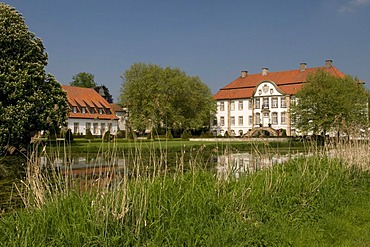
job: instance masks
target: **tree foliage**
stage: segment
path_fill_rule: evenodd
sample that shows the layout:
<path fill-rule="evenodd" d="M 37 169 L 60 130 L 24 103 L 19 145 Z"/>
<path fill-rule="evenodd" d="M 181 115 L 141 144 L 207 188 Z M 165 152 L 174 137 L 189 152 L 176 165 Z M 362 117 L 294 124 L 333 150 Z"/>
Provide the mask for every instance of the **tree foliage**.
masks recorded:
<path fill-rule="evenodd" d="M 94 75 L 90 73 L 85 72 L 81 72 L 79 73 L 74 75 L 72 78 L 73 81 L 71 82 L 70 83 L 71 86 L 74 86 L 88 88 L 93 88 L 97 87 L 97 86 L 94 80 Z"/>
<path fill-rule="evenodd" d="M 199 128 L 205 125 L 209 125 L 210 116 L 215 112 L 215 104 L 210 89 L 201 81 L 199 77 L 186 75 L 186 73 L 177 68 L 163 67 L 151 64 L 135 63 L 122 75 L 123 83 L 120 98 L 120 103 L 128 108 L 131 127 L 138 130 L 144 130 L 148 128 L 159 127 L 165 127 L 171 129 L 178 129 Z"/>
<path fill-rule="evenodd" d="M 93 89 L 97 92 L 106 100 L 107 100 L 107 102 L 111 104 L 112 102 L 113 104 L 113 98 L 109 91 L 109 89 L 104 85 L 99 85 L 101 86 L 97 86 Z"/>
<path fill-rule="evenodd" d="M 368 94 L 363 86 L 360 84 L 358 79 L 347 76 L 345 78 L 335 77 L 321 70 L 316 73 L 309 76 L 306 83 L 303 87 L 296 95 L 298 103 L 292 107 L 292 115 L 295 120 L 296 127 L 305 133 L 309 131 L 315 134 L 326 133 L 329 131 L 334 131 L 336 132 L 343 131 L 348 133 L 349 129 L 355 127 L 362 128 L 368 123 L 367 114 L 367 100 Z"/>
<path fill-rule="evenodd" d="M 42 41 L 29 31 L 21 14 L 12 7 L 0 2 L 0 146 L 4 146 L 9 145 L 15 147 L 23 147 L 29 143 L 31 135 L 41 130 L 50 130 L 54 132 L 58 128 L 65 123 L 68 110 L 68 105 L 66 99 L 66 94 L 62 90 L 60 85 L 53 76 L 46 74 L 44 68 L 47 64 L 47 55 L 44 51 L 44 47 Z"/>

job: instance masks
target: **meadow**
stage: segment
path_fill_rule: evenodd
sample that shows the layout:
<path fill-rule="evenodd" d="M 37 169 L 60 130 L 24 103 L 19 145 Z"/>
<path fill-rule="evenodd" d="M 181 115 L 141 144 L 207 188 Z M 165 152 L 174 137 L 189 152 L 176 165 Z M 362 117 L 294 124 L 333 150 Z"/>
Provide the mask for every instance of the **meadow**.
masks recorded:
<path fill-rule="evenodd" d="M 302 147 L 312 154 L 237 177 L 231 172 L 221 180 L 207 162 L 209 153 L 224 154 L 249 150 L 261 155 L 290 149 L 293 144 L 251 144 L 247 147 L 236 143 L 193 144 L 185 142 L 178 144 L 170 142 L 165 143 L 150 142 L 136 144 L 125 151 L 132 165 L 131 172 L 115 173 L 112 166 L 112 172 L 98 177 L 75 177 L 50 169 L 46 172 L 40 168 L 38 161 L 41 152 L 55 152 L 63 147 L 39 148 L 28 158 L 25 181 L 18 188 L 25 208 L 3 215 L 0 219 L 0 246 L 206 246 L 367 246 L 370 242 L 370 148 L 367 142 L 353 142 L 321 147 L 305 143 Z M 112 156 L 122 151 L 117 146 L 124 144 L 107 143 L 96 147 L 99 152 Z M 168 151 L 176 156 L 170 162 L 167 157 Z M 81 150 L 87 149 L 84 143 L 79 143 Z"/>

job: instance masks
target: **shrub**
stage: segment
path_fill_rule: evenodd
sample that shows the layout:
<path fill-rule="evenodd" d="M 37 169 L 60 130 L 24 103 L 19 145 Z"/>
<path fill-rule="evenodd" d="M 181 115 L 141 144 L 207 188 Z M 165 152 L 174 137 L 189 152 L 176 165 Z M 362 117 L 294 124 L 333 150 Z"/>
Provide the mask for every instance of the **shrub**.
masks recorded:
<path fill-rule="evenodd" d="M 103 140 L 107 142 L 110 141 L 110 131 L 109 130 L 105 132 L 103 136 Z"/>
<path fill-rule="evenodd" d="M 116 137 L 119 138 L 126 138 L 126 131 L 124 130 L 119 130 L 117 133 Z"/>
<path fill-rule="evenodd" d="M 94 137 L 89 129 L 88 131 L 87 129 L 85 137 L 87 139 L 91 139 L 89 140 L 94 139 Z"/>
<path fill-rule="evenodd" d="M 184 130 L 181 136 L 181 139 L 184 140 L 189 140 L 190 137 L 192 137 L 191 132 L 188 130 Z"/>
<path fill-rule="evenodd" d="M 172 135 L 171 131 L 167 130 L 169 131 L 166 131 L 166 139 L 173 139 L 173 135 Z"/>

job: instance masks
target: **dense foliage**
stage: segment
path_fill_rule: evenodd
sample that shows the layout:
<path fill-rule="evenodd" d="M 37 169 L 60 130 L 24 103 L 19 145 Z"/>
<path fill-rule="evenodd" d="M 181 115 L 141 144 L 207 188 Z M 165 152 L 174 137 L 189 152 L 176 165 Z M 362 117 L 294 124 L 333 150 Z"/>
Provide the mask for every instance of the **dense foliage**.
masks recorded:
<path fill-rule="evenodd" d="M 120 103 L 128 108 L 129 112 L 129 119 L 131 127 L 138 130 L 150 129 L 156 127 L 164 127 L 178 130 L 192 128 L 194 129 L 209 125 L 210 117 L 215 111 L 215 104 L 210 89 L 197 76 L 189 76 L 184 72 L 177 68 L 163 67 L 151 64 L 135 63 L 122 75 L 123 83 L 120 98 Z"/>
<path fill-rule="evenodd" d="M 68 106 L 66 100 L 66 96 L 60 85 L 52 75 L 46 74 L 44 68 L 47 64 L 47 55 L 44 51 L 44 47 L 42 41 L 29 31 L 21 14 L 11 6 L 0 3 L 0 147 L 9 146 L 18 148 L 26 146 L 30 142 L 31 136 L 42 130 L 49 130 L 55 132 L 60 126 L 64 124 L 67 114 Z"/>
<path fill-rule="evenodd" d="M 77 74 L 75 74 L 72 78 L 72 82 L 70 82 L 70 85 L 73 86 L 88 88 L 94 88 L 97 86 L 94 79 L 94 75 L 90 73 L 85 72 L 81 72 Z"/>
<path fill-rule="evenodd" d="M 109 91 L 109 90 L 105 85 L 102 85 L 94 87 L 94 90 L 100 94 L 105 100 L 107 100 L 108 103 L 113 103 L 113 98 Z"/>
<path fill-rule="evenodd" d="M 303 87 L 296 95 L 298 103 L 292 107 L 293 110 L 292 115 L 298 128 L 304 132 L 311 132 L 315 134 L 326 133 L 329 131 L 340 132 L 344 132 L 348 134 L 352 131 L 357 131 L 361 128 L 365 128 L 368 123 L 367 110 L 367 102 L 368 94 L 363 86 L 357 79 L 347 76 L 345 78 L 335 77 L 323 71 L 318 71 L 317 73 L 309 76 L 306 83 Z"/>

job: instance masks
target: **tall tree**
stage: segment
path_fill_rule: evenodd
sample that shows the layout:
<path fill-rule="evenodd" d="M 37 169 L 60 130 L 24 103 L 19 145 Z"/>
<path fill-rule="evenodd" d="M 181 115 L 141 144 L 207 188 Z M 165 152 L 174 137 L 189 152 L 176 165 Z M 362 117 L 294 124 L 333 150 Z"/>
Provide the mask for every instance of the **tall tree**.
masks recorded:
<path fill-rule="evenodd" d="M 292 115 L 295 120 L 297 128 L 305 132 L 311 132 L 315 134 L 326 133 L 330 131 L 338 133 L 345 131 L 348 135 L 352 129 L 356 131 L 360 128 L 362 128 L 368 124 L 367 110 L 367 100 L 368 94 L 363 86 L 358 80 L 347 75 L 345 78 L 335 77 L 323 71 L 319 71 L 309 76 L 306 83 L 303 87 L 296 95 L 298 103 L 292 108 Z"/>
<path fill-rule="evenodd" d="M 112 102 L 113 104 L 113 98 L 109 91 L 109 89 L 104 85 L 99 85 L 101 86 L 97 86 L 93 89 L 97 92 L 106 100 L 107 100 L 107 102 L 111 104 Z"/>
<path fill-rule="evenodd" d="M 61 90 L 61 86 L 52 75 L 46 74 L 44 68 L 47 64 L 47 55 L 44 51 L 44 47 L 42 41 L 29 31 L 21 14 L 14 8 L 6 4 L 0 3 L 0 146 L 24 147 L 29 143 L 31 136 L 38 131 L 45 130 L 49 130 L 54 131 L 64 124 L 68 111 L 68 106 L 65 92 Z"/>
<path fill-rule="evenodd" d="M 145 130 L 146 128 L 164 126 L 171 129 L 179 129 L 198 128 L 209 125 L 210 116 L 215 112 L 215 104 L 210 89 L 201 81 L 199 77 L 189 76 L 184 72 L 177 68 L 162 68 L 158 65 L 139 63 L 135 63 L 122 75 L 123 83 L 120 98 L 120 103 L 128 108 L 129 114 L 129 120 L 132 127 L 139 130 Z"/>
<path fill-rule="evenodd" d="M 90 73 L 85 72 L 81 72 L 79 73 L 74 75 L 72 78 L 73 81 L 71 82 L 70 83 L 71 86 L 74 86 L 88 88 L 93 88 L 97 87 L 97 86 L 94 80 L 94 75 Z"/>

